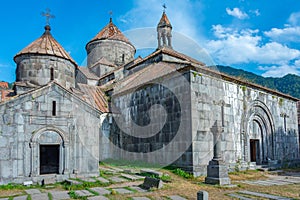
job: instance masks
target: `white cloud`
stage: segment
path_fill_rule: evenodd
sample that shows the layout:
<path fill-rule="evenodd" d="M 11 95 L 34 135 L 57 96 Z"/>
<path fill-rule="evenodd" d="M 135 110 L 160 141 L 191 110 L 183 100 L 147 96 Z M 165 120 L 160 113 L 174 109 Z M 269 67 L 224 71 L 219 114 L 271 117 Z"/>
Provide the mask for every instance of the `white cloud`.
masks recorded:
<path fill-rule="evenodd" d="M 242 11 L 238 8 L 234 7 L 236 8 L 234 8 L 231 10 L 230 8 L 226 8 L 226 10 L 227 14 L 237 18 L 240 19 L 244 19 L 248 18 L 248 17 L 247 13 L 246 13 Z"/>
<path fill-rule="evenodd" d="M 291 25 L 295 26 L 300 25 L 300 12 L 294 12 L 296 13 L 292 13 L 289 18 L 288 21 Z"/>
<path fill-rule="evenodd" d="M 286 27 L 282 29 L 277 28 L 273 28 L 269 31 L 264 32 L 265 35 L 271 38 L 271 39 L 275 41 L 286 42 L 300 42 L 300 26 L 295 26 L 297 27 Z"/>
<path fill-rule="evenodd" d="M 262 38 L 259 34 L 259 30 L 250 30 L 252 29 L 240 30 L 242 31 L 236 29 L 223 27 L 222 25 L 214 25 L 213 28 L 214 33 L 217 38 L 216 40 L 211 40 L 207 42 L 206 48 L 211 55 L 217 63 L 222 64 L 236 64 L 247 63 L 252 62 L 262 64 L 282 65 L 296 59 L 300 57 L 300 50 L 292 49 L 286 46 L 276 42 L 272 42 L 262 43 Z"/>
<path fill-rule="evenodd" d="M 297 65 L 296 67 L 296 62 L 295 65 L 281 65 L 265 66 L 259 66 L 259 70 L 265 71 L 262 75 L 262 76 L 267 77 L 282 77 L 288 74 L 293 74 L 300 75 L 299 67 Z"/>
<path fill-rule="evenodd" d="M 257 8 L 256 10 L 250 10 L 250 12 L 256 16 L 260 16 L 260 12 Z"/>
<path fill-rule="evenodd" d="M 166 12 L 166 13 L 173 27 L 173 30 L 181 33 L 197 40 L 201 41 L 202 39 L 199 33 L 201 33 L 201 29 L 199 25 L 204 18 L 201 13 L 202 8 L 202 4 L 198 1 L 182 0 L 175 0 L 168 2 Z M 138 28 L 152 27 L 156 27 L 161 17 L 163 9 L 162 6 L 162 2 L 159 0 L 140 0 L 138 1 L 134 1 L 135 4 L 132 9 L 122 16 L 119 19 L 128 30 Z"/>

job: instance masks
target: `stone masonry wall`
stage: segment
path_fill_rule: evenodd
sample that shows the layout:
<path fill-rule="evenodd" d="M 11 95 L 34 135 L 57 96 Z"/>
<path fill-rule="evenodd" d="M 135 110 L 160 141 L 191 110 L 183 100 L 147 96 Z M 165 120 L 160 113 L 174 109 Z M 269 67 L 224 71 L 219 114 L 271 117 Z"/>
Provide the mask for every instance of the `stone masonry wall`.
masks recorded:
<path fill-rule="evenodd" d="M 87 67 L 91 67 L 96 63 L 102 58 L 104 57 L 105 58 L 110 62 L 118 66 L 122 65 L 131 61 L 134 59 L 135 49 L 133 46 L 127 43 L 121 41 L 115 40 L 98 40 L 88 44 L 87 49 L 88 58 L 87 63 Z M 100 76 L 102 75 L 104 74 L 100 74 Z"/>
<path fill-rule="evenodd" d="M 289 160 L 299 159 L 299 145 L 296 102 L 286 98 L 260 90 L 223 80 L 219 77 L 207 75 L 199 72 L 191 71 L 192 109 L 192 117 L 193 155 L 194 174 L 199 175 L 206 174 L 206 166 L 213 156 L 213 136 L 210 129 L 217 120 L 218 125 L 223 125 L 224 131 L 221 136 L 223 156 L 224 161 L 228 164 L 232 163 L 235 165 L 241 161 L 247 162 L 251 162 L 251 147 L 250 140 L 258 140 L 256 160 L 257 164 L 265 164 L 270 160 L 276 160 L 282 163 Z"/>
<path fill-rule="evenodd" d="M 98 174 L 99 149 L 99 114 L 81 101 L 66 91 L 56 84 L 50 86 L 21 96 L 17 98 L 1 104 L 0 106 L 0 184 L 6 184 L 10 182 L 22 183 L 23 181 L 30 180 L 37 182 L 41 181 L 43 178 L 39 176 L 39 166 L 40 162 L 39 153 L 39 145 L 42 141 L 50 144 L 54 142 L 60 144 L 60 155 L 59 172 L 60 176 L 51 176 L 68 178 L 76 175 L 87 176 L 94 176 Z M 56 101 L 56 112 L 55 117 L 53 114 L 53 101 Z"/>
<path fill-rule="evenodd" d="M 16 81 L 29 81 L 35 84 L 40 85 L 45 85 L 51 81 L 51 67 L 54 71 L 54 80 L 66 88 L 75 87 L 75 65 L 68 60 L 61 58 L 53 56 L 41 55 L 35 55 L 27 54 L 25 55 L 21 55 L 16 58 L 17 65 L 16 74 Z"/>
<path fill-rule="evenodd" d="M 141 85 L 140 87 L 112 97 L 112 101 L 119 110 L 112 110 L 113 116 L 111 128 L 109 137 L 111 142 L 116 146 L 110 150 L 113 155 L 115 160 L 119 158 L 132 161 L 139 160 L 149 163 L 162 164 L 162 165 L 176 163 L 177 167 L 192 168 L 192 154 L 190 146 L 191 142 L 190 131 L 191 126 L 190 113 L 190 105 L 189 84 L 185 85 L 181 82 L 184 78 L 188 84 L 189 80 L 189 73 L 179 77 L 160 78 L 164 82 L 162 83 L 158 80 L 153 83 L 145 84 Z"/>

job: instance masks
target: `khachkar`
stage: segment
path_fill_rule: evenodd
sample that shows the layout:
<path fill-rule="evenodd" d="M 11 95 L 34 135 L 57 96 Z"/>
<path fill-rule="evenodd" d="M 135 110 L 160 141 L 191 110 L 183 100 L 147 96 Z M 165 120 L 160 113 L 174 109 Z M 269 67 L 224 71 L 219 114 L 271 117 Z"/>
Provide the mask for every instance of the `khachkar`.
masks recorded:
<path fill-rule="evenodd" d="M 213 184 L 226 185 L 230 184 L 230 179 L 228 176 L 228 170 L 226 165 L 222 158 L 221 151 L 221 135 L 224 130 L 223 126 L 219 126 L 217 121 L 216 121 L 211 129 L 212 134 L 213 132 L 214 148 L 214 156 L 207 167 L 207 176 L 205 179 L 205 183 L 209 184 Z"/>

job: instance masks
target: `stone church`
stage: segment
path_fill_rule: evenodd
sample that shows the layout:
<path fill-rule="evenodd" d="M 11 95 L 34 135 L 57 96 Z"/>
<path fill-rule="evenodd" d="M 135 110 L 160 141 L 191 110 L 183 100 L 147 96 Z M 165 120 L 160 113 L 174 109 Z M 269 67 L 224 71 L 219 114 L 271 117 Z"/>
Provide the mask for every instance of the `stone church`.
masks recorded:
<path fill-rule="evenodd" d="M 157 26 L 157 50 L 143 58 L 135 56 L 136 49 L 111 20 L 108 24 L 86 44 L 87 58 L 87 67 L 79 66 L 54 38 L 49 25 L 45 26 L 45 31 L 41 36 L 14 56 L 17 67 L 14 88 L 0 103 L 0 185 L 12 182 L 21 183 L 25 181 L 39 182 L 48 179 L 59 181 L 72 177 L 99 175 L 98 163 L 108 159 L 136 161 L 165 165 L 173 164 L 197 175 L 205 174 L 208 163 L 213 157 L 214 135 L 217 130 L 220 143 L 220 157 L 229 168 L 242 167 L 246 168 L 266 164 L 290 164 L 299 161 L 299 140 L 297 110 L 297 99 L 288 95 L 220 73 L 203 63 L 173 49 L 172 42 L 172 25 L 164 11 Z"/>

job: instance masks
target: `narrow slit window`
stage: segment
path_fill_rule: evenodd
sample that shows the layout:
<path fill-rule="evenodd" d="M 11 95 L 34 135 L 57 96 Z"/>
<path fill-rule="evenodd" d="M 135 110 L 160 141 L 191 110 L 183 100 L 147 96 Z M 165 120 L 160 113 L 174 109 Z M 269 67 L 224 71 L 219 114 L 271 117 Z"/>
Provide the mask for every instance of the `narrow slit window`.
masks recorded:
<path fill-rule="evenodd" d="M 125 54 L 122 54 L 122 61 L 124 64 L 125 58 Z"/>
<path fill-rule="evenodd" d="M 56 101 L 52 101 L 52 116 L 56 116 Z"/>
<path fill-rule="evenodd" d="M 54 80 L 54 68 L 50 68 L 50 79 L 51 81 Z"/>

